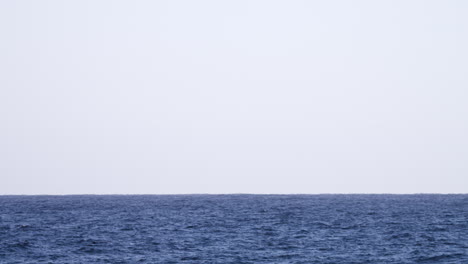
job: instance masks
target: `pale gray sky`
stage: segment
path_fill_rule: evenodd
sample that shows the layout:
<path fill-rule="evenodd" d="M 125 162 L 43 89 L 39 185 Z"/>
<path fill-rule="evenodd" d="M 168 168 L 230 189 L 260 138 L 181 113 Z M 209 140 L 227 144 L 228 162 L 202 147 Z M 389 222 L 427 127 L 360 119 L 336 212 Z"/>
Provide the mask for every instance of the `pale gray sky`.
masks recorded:
<path fill-rule="evenodd" d="M 0 1 L 0 194 L 149 193 L 415 193 L 423 192 L 468 193 L 468 0 L 341 1 L 254 0 L 216 1 L 90 1 Z"/>

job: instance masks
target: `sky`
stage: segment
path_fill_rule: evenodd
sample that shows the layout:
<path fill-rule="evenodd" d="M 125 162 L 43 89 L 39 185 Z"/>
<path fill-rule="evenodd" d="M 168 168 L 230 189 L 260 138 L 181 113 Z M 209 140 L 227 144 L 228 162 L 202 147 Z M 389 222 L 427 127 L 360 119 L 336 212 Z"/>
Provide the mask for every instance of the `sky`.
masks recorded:
<path fill-rule="evenodd" d="M 139 1 L 107 0 L 45 1 L 0 1 L 0 194 L 177 194 L 200 193 L 468 193 L 468 9 L 468 2 L 461 0 L 338 1 L 264 0 L 209 1 L 203 0 Z"/>

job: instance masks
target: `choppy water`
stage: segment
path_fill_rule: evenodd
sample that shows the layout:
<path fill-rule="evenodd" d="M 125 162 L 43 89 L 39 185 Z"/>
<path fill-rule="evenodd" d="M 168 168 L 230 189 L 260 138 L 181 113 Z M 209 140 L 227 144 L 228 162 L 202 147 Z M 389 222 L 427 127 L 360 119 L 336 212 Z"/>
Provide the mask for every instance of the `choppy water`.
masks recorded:
<path fill-rule="evenodd" d="M 0 263 L 234 263 L 238 264 L 245 263 L 468 263 L 468 195 L 189 195 L 185 196 L 0 196 Z"/>

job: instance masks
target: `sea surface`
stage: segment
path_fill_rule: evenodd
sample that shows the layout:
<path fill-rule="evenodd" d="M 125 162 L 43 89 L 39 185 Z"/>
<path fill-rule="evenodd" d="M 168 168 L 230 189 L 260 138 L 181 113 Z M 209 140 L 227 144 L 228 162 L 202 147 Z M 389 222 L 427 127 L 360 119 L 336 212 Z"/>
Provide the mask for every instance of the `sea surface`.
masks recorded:
<path fill-rule="evenodd" d="M 166 195 L 127 195 L 85 196 L 0 196 L 0 263 L 234 263 L 347 263 L 468 263 L 468 195 Z"/>

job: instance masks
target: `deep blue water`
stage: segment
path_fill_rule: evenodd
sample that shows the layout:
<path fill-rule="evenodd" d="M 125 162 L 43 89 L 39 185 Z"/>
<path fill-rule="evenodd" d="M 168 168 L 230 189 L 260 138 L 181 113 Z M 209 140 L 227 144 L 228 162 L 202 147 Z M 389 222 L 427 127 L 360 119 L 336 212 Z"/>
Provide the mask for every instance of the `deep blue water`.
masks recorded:
<path fill-rule="evenodd" d="M 468 195 L 193 195 L 149 196 L 0 196 L 0 263 L 454 263 L 468 263 Z"/>

